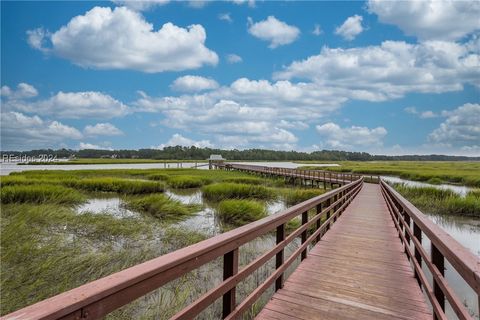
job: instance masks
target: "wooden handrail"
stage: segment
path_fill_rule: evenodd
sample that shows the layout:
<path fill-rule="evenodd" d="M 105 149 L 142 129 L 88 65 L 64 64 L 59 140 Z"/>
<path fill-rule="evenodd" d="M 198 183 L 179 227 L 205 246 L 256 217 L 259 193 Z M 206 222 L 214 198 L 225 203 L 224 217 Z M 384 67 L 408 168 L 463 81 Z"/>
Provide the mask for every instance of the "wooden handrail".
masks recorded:
<path fill-rule="evenodd" d="M 441 228 L 435 224 L 419 210 L 384 181 L 380 180 L 381 189 L 404 246 L 405 252 L 413 264 L 416 277 L 420 285 L 424 287 L 427 295 L 432 305 L 436 319 L 446 319 L 445 312 L 445 296 L 449 303 L 459 319 L 472 319 L 462 302 L 455 293 L 444 276 L 444 264 L 445 258 L 457 272 L 474 291 L 477 295 L 479 303 L 476 308 L 480 308 L 480 259 L 459 243 Z M 430 258 L 421 244 L 423 234 L 431 241 L 431 253 Z M 426 265 L 433 278 L 433 289 L 429 284 L 422 268 L 422 261 Z M 412 252 L 410 246 L 413 241 L 414 252 Z"/>
<path fill-rule="evenodd" d="M 190 319 L 223 295 L 223 318 L 232 318 L 238 316 L 254 303 L 260 294 L 273 283 L 282 278 L 283 273 L 296 257 L 306 251 L 309 244 L 320 237 L 339 216 L 360 190 L 363 184 L 363 178 L 291 207 L 283 211 L 249 224 L 129 268 L 81 286 L 14 312 L 0 319 L 98 319 L 118 308 L 211 261 L 223 256 L 224 260 L 224 278 L 222 283 L 212 289 L 176 315 L 176 319 Z M 322 209 L 312 219 L 305 221 L 287 237 L 283 236 L 273 248 L 242 269 L 238 271 L 238 250 L 244 244 L 262 235 L 284 229 L 287 222 L 311 209 L 318 209 L 318 205 Z M 311 226 L 317 226 L 324 216 L 326 219 L 309 238 L 302 237 L 302 245 L 285 261 L 280 258 L 275 272 L 242 302 L 236 307 L 235 294 L 235 286 L 274 256 L 283 255 L 284 248 L 297 237 L 305 233 Z"/>

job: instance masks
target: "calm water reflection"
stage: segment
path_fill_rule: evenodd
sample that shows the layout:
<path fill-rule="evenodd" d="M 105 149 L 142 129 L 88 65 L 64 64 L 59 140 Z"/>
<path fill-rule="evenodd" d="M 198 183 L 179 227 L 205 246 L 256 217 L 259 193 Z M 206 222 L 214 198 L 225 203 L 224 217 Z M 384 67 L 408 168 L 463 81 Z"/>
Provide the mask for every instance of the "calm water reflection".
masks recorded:
<path fill-rule="evenodd" d="M 140 215 L 136 212 L 132 211 L 125 208 L 121 199 L 117 197 L 113 197 L 111 198 L 96 198 L 90 199 L 85 203 L 76 207 L 76 211 L 81 214 L 85 213 L 104 214 L 108 214 L 118 218 L 126 218 L 137 217 Z"/>
<path fill-rule="evenodd" d="M 191 168 L 195 166 L 195 162 L 171 163 L 142 163 L 134 164 L 136 163 L 128 164 L 97 164 L 75 165 L 19 165 L 16 163 L 8 163 L 0 162 L 0 175 L 7 175 L 13 172 L 18 172 L 30 170 L 91 170 L 124 169 L 153 169 L 176 168 Z M 302 164 L 290 162 L 235 162 L 233 163 L 258 165 L 272 167 L 295 168 L 306 165 L 306 164 Z M 317 166 L 321 167 L 334 166 L 338 166 L 338 164 L 308 164 L 310 166 Z M 208 169 L 208 165 L 197 167 L 200 169 Z M 198 163 L 198 165 L 205 164 L 203 163 Z"/>
<path fill-rule="evenodd" d="M 176 168 L 182 167 L 183 168 L 190 168 L 195 166 L 195 163 L 186 162 L 181 164 L 173 163 L 149 163 L 127 164 L 97 164 L 75 165 L 19 165 L 16 163 L 8 163 L 0 162 L 0 171 L 1 175 L 7 175 L 13 172 L 18 172 L 32 170 L 97 170 L 120 169 L 153 169 Z M 208 166 L 204 167 L 198 167 L 204 169 L 208 169 Z"/>
<path fill-rule="evenodd" d="M 466 217 L 454 216 L 446 216 L 434 215 L 430 214 L 426 216 L 428 216 L 434 223 L 438 225 L 464 246 L 470 250 L 470 251 L 480 257 L 480 219 L 475 219 Z"/>
<path fill-rule="evenodd" d="M 480 220 L 465 217 L 453 216 L 445 216 L 426 214 L 430 219 L 448 233 L 456 240 L 473 253 L 480 257 Z M 445 277 L 463 304 L 466 305 L 468 310 L 475 319 L 479 319 L 479 314 L 477 304 L 478 302 L 476 294 L 451 265 L 446 260 L 445 265 Z M 431 244 L 428 238 L 422 238 L 422 244 L 428 255 L 431 251 Z M 457 319 L 451 307 L 447 304 L 446 311 L 448 319 Z M 423 264 L 422 268 L 428 279 L 432 285 L 432 278 L 427 267 Z"/>
<path fill-rule="evenodd" d="M 391 176 L 381 176 L 382 179 L 388 182 L 393 183 L 402 183 L 408 186 L 415 187 L 431 187 L 443 190 L 450 190 L 464 197 L 468 192 L 472 190 L 472 188 L 466 186 L 458 185 L 444 184 L 440 184 L 436 185 L 422 182 L 414 181 Z"/>

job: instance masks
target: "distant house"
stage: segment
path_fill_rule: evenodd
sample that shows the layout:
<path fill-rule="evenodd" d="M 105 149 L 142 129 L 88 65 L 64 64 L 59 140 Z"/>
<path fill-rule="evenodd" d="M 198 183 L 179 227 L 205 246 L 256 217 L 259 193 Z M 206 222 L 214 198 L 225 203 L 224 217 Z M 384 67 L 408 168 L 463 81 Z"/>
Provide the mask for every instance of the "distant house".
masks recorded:
<path fill-rule="evenodd" d="M 226 159 L 224 159 L 221 155 L 215 154 L 211 154 L 209 158 L 207 159 L 209 162 L 209 169 L 213 169 L 213 166 L 216 165 L 222 164 L 223 165 Z"/>

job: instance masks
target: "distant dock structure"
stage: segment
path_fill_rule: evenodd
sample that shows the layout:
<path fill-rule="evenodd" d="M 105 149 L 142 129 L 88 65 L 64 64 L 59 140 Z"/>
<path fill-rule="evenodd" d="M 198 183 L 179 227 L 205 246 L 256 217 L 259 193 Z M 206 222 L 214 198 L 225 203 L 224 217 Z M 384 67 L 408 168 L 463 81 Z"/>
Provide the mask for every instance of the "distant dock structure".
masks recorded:
<path fill-rule="evenodd" d="M 216 154 L 211 154 L 209 158 L 207 159 L 209 164 L 209 168 L 210 170 L 214 168 L 214 166 L 223 165 L 226 159 L 223 158 L 222 155 Z"/>

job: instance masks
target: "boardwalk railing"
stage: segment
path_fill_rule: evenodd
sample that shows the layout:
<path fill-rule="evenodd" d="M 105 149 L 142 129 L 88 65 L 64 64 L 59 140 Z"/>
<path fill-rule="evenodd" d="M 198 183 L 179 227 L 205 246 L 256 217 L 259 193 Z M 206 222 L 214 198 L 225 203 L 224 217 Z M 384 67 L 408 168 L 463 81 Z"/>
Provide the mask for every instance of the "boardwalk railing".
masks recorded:
<path fill-rule="evenodd" d="M 240 317 L 259 297 L 267 289 L 274 284 L 276 291 L 283 286 L 283 274 L 299 255 L 303 261 L 307 256 L 308 246 L 320 238 L 354 198 L 363 186 L 363 179 L 359 179 L 329 192 L 291 207 L 281 212 L 190 246 L 159 257 L 92 282 L 27 307 L 5 316 L 1 319 L 97 319 L 130 302 L 201 266 L 223 256 L 223 281 L 174 316 L 173 319 L 192 319 L 219 298 L 223 298 L 223 318 L 232 319 Z M 253 239 L 272 232 L 276 232 L 276 245 L 271 249 L 240 270 L 238 260 L 240 247 Z M 236 300 L 236 286 L 275 256 L 276 270 L 246 298 L 238 304 Z M 284 256 L 284 248 L 297 237 L 301 237 L 301 245 L 286 260 Z M 301 215 L 302 224 L 287 236 L 285 230 L 287 222 Z M 307 212 L 315 208 L 315 214 L 310 220 Z M 313 233 L 309 235 L 308 231 L 314 229 Z"/>
<path fill-rule="evenodd" d="M 270 175 L 290 177 L 296 177 L 307 180 L 322 181 L 337 184 L 346 184 L 361 178 L 361 175 L 350 173 L 335 172 L 318 170 L 308 170 L 296 169 L 277 167 L 273 167 L 254 165 L 237 164 L 233 163 L 229 163 L 218 166 L 228 170 L 236 170 L 250 172 L 255 172 Z"/>
<path fill-rule="evenodd" d="M 447 319 L 445 312 L 445 297 L 459 319 L 472 319 L 468 311 L 453 290 L 444 276 L 445 260 L 447 260 L 477 295 L 479 305 L 475 306 L 480 309 L 480 264 L 479 259 L 434 223 L 390 186 L 382 180 L 381 184 L 382 192 L 399 234 L 401 240 L 404 245 L 405 251 L 414 268 L 416 278 L 419 284 L 424 290 L 432 306 L 436 319 Z M 422 239 L 425 235 L 430 241 L 431 245 L 430 256 L 422 245 Z M 425 264 L 433 279 L 433 289 L 428 280 L 422 269 L 422 262 Z"/>

